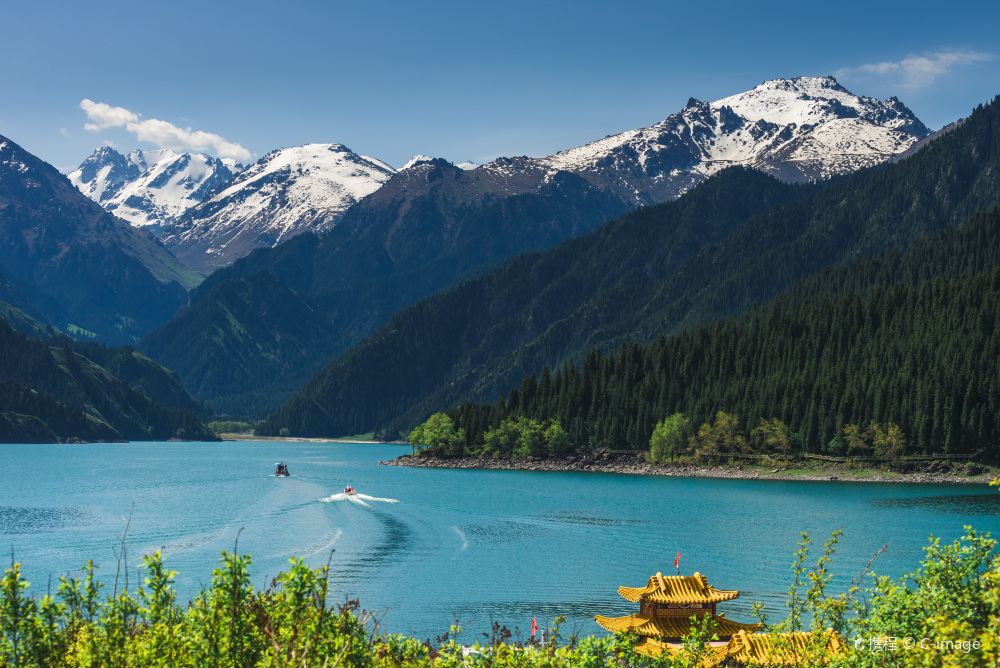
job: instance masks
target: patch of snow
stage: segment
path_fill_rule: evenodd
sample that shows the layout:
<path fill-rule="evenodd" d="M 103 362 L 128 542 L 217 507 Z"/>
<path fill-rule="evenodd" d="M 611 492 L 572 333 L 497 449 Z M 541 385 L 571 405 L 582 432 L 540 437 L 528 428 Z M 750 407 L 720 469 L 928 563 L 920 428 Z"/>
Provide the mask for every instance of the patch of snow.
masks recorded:
<path fill-rule="evenodd" d="M 341 144 L 308 144 L 272 151 L 234 177 L 226 186 L 184 216 L 176 233 L 165 239 L 169 246 L 185 248 L 197 247 L 214 257 L 213 263 L 217 264 L 235 260 L 256 247 L 276 245 L 289 237 L 307 230 L 327 229 L 354 203 L 380 188 L 397 171 L 384 161 L 357 154 Z"/>
<path fill-rule="evenodd" d="M 399 171 L 405 170 L 419 163 L 432 161 L 434 158 L 430 156 L 421 154 L 417 154 L 412 157 L 401 167 Z"/>

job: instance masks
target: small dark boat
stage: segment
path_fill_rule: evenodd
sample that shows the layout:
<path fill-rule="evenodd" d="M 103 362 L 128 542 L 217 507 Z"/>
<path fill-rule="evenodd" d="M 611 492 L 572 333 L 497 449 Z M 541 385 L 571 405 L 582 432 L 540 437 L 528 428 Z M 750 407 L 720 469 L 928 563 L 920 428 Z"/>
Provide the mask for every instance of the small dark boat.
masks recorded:
<path fill-rule="evenodd" d="M 354 487 L 349 485 L 345 488 L 343 493 L 349 496 L 352 496 L 357 494 L 357 492 Z"/>
<path fill-rule="evenodd" d="M 275 476 L 280 477 L 286 477 L 290 476 L 287 464 L 280 462 L 276 463 Z"/>

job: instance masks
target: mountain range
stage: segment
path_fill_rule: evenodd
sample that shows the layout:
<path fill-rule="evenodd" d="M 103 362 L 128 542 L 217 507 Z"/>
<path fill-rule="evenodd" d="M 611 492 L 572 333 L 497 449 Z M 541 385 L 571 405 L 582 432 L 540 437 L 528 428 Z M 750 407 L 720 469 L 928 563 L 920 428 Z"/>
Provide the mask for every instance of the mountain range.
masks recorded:
<path fill-rule="evenodd" d="M 103 206 L 106 210 L 138 227 L 149 226 L 153 231 L 169 226 L 187 210 L 205 200 L 216 190 L 230 181 L 241 166 L 231 160 L 224 160 L 197 153 L 177 153 L 168 149 L 146 151 L 135 149 L 126 156 L 109 147 L 105 146 L 98 149 L 68 176 L 71 182 L 86 195 Z"/>
<path fill-rule="evenodd" d="M 995 101 L 904 160 L 811 184 L 786 185 L 756 170 L 727 169 L 673 202 L 640 210 L 544 253 L 522 255 L 492 272 L 406 308 L 327 367 L 269 419 L 262 431 L 306 435 L 362 433 L 376 429 L 397 435 L 431 413 L 468 400 L 490 401 L 529 374 L 579 358 L 591 349 L 606 350 L 627 341 L 647 341 L 761 305 L 806 276 L 827 267 L 901 246 L 1000 205 L 1000 101 Z"/>
<path fill-rule="evenodd" d="M 501 158 L 471 169 L 419 155 L 341 215 L 320 238 L 306 237 L 257 252 L 213 274 L 176 319 L 141 343 L 144 351 L 176 371 L 196 395 L 217 410 L 265 412 L 327 360 L 361 340 L 399 309 L 479 274 L 516 255 L 548 248 L 591 230 L 634 207 L 671 200 L 728 165 L 744 165 L 793 182 L 803 182 L 876 164 L 916 145 L 929 131 L 900 103 L 853 96 L 830 77 L 767 81 L 753 90 L 712 103 L 693 103 L 652 127 L 628 132 L 545 158 Z M 297 320 L 257 319 L 253 311 L 284 312 L 294 303 L 302 316 Z M 190 210 L 189 217 L 209 208 L 208 202 Z"/>
<path fill-rule="evenodd" d="M 246 167 L 200 154 L 100 149 L 67 178 L 5 139 L 0 148 L 0 231 L 10 239 L 0 260 L 0 315 L 24 336 L 81 355 L 165 409 L 266 418 L 260 432 L 326 436 L 373 431 L 396 436 L 427 415 L 469 401 L 488 402 L 542 369 L 580 361 L 588 352 L 668 336 L 760 306 L 819 270 L 909 245 L 998 204 L 992 120 L 996 105 L 979 109 L 971 117 L 932 134 L 900 101 L 855 96 L 829 76 L 773 80 L 714 102 L 689 101 L 685 108 L 655 124 L 544 157 L 514 156 L 475 166 L 417 155 L 399 169 L 336 144 L 310 144 L 273 151 Z M 81 349 L 86 339 L 138 345 L 132 357 Z M 176 372 L 175 385 L 159 381 L 143 387 L 145 363 Z"/>
<path fill-rule="evenodd" d="M 874 165 L 905 151 L 930 132 L 896 97 L 884 101 L 852 94 L 830 76 L 769 80 L 748 91 L 708 103 L 691 98 L 684 109 L 651 126 L 627 131 L 542 158 L 501 158 L 482 165 L 462 163 L 458 168 L 481 171 L 500 195 L 537 190 L 557 172 L 572 172 L 631 206 L 669 201 L 726 166 L 750 166 L 790 182 L 809 181 Z M 204 273 L 227 265 L 260 247 L 272 247 L 303 231 L 323 232 L 333 226 L 350 206 L 387 183 L 397 170 L 381 160 L 357 154 L 340 144 L 311 144 L 274 150 L 247 168 L 198 154 L 136 150 L 125 156 L 107 147 L 100 148 L 69 176 L 79 189 L 113 213 L 137 225 L 153 225 L 169 248 L 189 266 Z M 434 159 L 417 154 L 399 172 Z"/>

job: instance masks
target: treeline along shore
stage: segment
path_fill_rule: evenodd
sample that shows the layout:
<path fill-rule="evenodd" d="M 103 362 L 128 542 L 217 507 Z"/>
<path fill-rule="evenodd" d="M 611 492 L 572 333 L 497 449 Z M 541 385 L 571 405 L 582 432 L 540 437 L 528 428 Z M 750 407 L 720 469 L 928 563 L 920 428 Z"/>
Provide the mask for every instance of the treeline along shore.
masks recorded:
<path fill-rule="evenodd" d="M 555 472 L 583 472 L 676 477 L 764 480 L 831 481 L 858 482 L 887 482 L 937 484 L 988 484 L 996 472 L 984 466 L 965 462 L 929 461 L 908 463 L 882 468 L 865 462 L 839 462 L 805 459 L 791 461 L 769 460 L 738 460 L 715 464 L 684 462 L 661 464 L 649 461 L 642 453 L 606 453 L 589 456 L 573 456 L 561 458 L 515 459 L 478 455 L 449 458 L 429 454 L 405 455 L 390 460 L 380 461 L 380 465 L 434 468 Z"/>

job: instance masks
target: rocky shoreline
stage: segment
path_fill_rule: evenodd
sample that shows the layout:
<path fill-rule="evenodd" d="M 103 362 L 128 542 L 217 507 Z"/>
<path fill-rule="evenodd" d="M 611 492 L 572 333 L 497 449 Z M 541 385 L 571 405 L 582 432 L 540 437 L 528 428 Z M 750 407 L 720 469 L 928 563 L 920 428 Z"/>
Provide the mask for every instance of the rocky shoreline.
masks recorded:
<path fill-rule="evenodd" d="M 417 456 L 404 455 L 391 460 L 381 461 L 379 465 L 439 468 L 525 471 L 610 473 L 634 475 L 761 480 L 781 480 L 908 483 L 931 484 L 987 484 L 997 474 L 979 465 L 954 465 L 936 461 L 918 470 L 886 470 L 867 468 L 853 468 L 843 464 L 811 461 L 767 465 L 712 465 L 684 464 L 664 465 L 649 463 L 641 456 L 572 457 L 563 459 L 512 460 L 478 456 L 455 458 L 438 458 L 425 455 Z"/>

